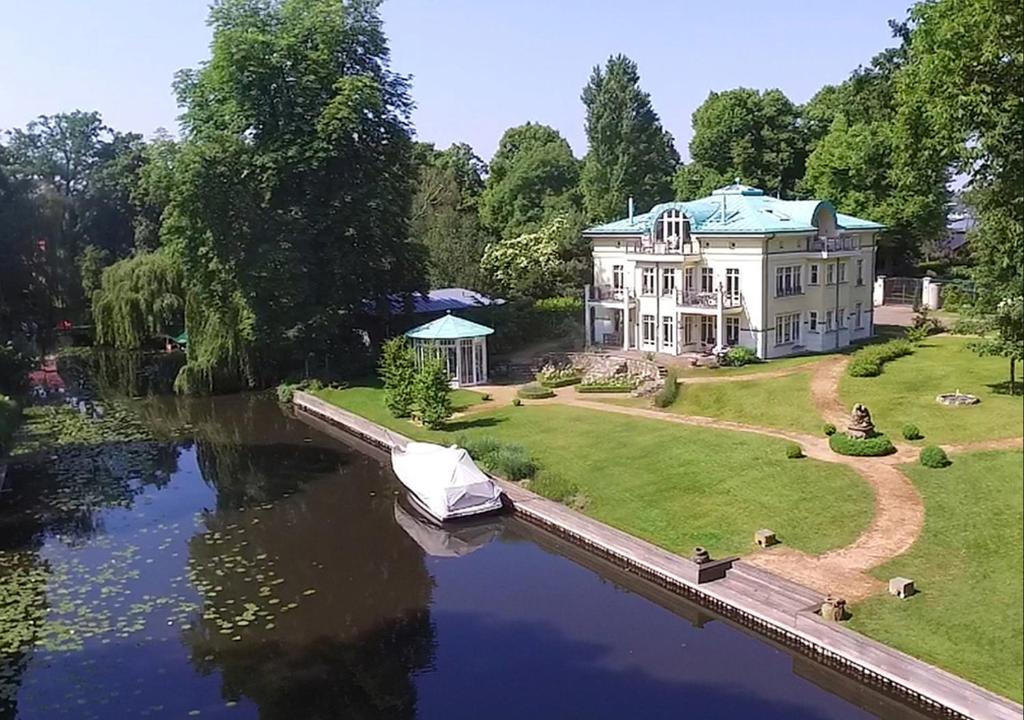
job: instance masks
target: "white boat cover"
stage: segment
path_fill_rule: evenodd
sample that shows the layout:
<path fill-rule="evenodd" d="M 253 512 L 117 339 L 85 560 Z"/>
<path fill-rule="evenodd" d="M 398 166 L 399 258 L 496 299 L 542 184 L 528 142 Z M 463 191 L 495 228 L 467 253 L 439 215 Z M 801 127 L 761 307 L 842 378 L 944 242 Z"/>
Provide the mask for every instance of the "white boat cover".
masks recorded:
<path fill-rule="evenodd" d="M 399 479 L 431 515 L 442 521 L 452 518 L 473 515 L 501 508 L 501 491 L 491 478 L 477 467 L 466 450 L 455 446 L 445 447 L 431 443 L 409 442 L 404 449 L 396 447 L 392 450 L 392 468 Z"/>
<path fill-rule="evenodd" d="M 500 535 L 502 527 L 499 521 L 467 520 L 468 525 L 459 524 L 443 527 L 421 520 L 404 509 L 397 499 L 394 505 L 394 516 L 397 523 L 406 533 L 413 540 L 430 556 L 448 558 L 465 556 L 479 549 Z"/>

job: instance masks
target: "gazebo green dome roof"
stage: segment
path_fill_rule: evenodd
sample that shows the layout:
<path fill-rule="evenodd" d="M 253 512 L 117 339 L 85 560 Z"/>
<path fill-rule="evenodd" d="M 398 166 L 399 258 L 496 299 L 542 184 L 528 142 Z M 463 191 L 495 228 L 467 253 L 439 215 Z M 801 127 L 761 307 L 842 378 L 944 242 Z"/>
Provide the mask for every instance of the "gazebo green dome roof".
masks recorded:
<path fill-rule="evenodd" d="M 487 336 L 495 332 L 492 328 L 467 320 L 451 314 L 447 314 L 435 320 L 407 331 L 405 335 L 411 339 L 432 340 L 449 340 Z"/>

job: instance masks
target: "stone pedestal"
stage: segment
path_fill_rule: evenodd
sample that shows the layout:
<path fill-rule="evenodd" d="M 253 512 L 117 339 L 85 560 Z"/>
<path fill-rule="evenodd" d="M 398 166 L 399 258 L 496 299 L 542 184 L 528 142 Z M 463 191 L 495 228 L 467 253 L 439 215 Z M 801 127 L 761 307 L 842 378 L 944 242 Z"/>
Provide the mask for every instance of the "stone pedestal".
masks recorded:
<path fill-rule="evenodd" d="M 902 577 L 895 577 L 890 579 L 888 585 L 889 593 L 901 599 L 904 599 L 912 595 L 916 592 L 913 580 Z"/>
<path fill-rule="evenodd" d="M 764 548 L 772 546 L 778 542 L 776 535 L 771 529 L 760 529 L 754 533 L 754 542 L 760 547 Z"/>
<path fill-rule="evenodd" d="M 820 611 L 821 617 L 825 620 L 833 622 L 838 622 L 846 619 L 846 601 L 842 598 L 830 596 L 825 598 L 821 606 Z"/>

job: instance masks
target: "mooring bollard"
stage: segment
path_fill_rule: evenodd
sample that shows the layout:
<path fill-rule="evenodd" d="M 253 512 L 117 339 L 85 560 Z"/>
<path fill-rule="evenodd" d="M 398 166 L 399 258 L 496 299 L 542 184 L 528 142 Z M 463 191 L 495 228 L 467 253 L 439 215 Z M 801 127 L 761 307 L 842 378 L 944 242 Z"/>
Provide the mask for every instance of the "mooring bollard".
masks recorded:
<path fill-rule="evenodd" d="M 694 563 L 701 564 L 708 563 L 711 559 L 709 553 L 705 548 L 699 546 L 694 548 L 694 550 L 691 559 Z"/>
<path fill-rule="evenodd" d="M 827 596 L 823 602 L 820 609 L 820 613 L 822 618 L 828 621 L 837 622 L 844 620 L 846 616 L 846 603 L 845 599 L 831 596 Z"/>

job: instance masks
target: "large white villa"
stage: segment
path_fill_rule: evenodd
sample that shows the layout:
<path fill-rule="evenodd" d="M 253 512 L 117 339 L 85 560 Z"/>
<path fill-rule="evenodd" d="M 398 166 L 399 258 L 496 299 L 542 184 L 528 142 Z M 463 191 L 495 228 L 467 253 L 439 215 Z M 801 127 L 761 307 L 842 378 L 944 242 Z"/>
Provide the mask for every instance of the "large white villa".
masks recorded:
<path fill-rule="evenodd" d="M 872 293 L 877 237 L 883 225 L 839 213 L 826 201 L 784 201 L 766 195 L 762 190 L 737 183 L 714 191 L 711 196 L 694 201 L 665 203 L 639 214 L 592 228 L 583 233 L 592 243 L 594 284 L 586 288 L 586 342 L 591 346 L 674 354 L 720 352 L 731 346 L 748 346 L 763 358 L 842 347 L 873 335 Z"/>

